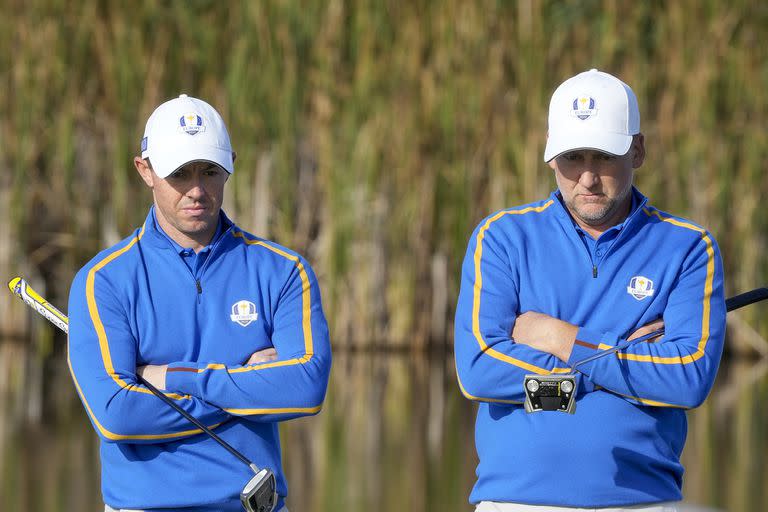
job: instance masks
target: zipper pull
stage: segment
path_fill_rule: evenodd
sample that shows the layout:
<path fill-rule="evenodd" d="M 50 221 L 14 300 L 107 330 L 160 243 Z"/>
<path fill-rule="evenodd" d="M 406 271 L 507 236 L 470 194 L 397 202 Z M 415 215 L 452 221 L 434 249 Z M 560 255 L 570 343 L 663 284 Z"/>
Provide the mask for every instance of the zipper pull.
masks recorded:
<path fill-rule="evenodd" d="M 199 280 L 196 280 L 196 284 L 197 292 L 198 294 L 202 294 L 202 288 L 201 284 Z"/>
<path fill-rule="evenodd" d="M 596 265 L 593 265 L 593 278 L 597 278 L 598 276 L 598 270 Z"/>

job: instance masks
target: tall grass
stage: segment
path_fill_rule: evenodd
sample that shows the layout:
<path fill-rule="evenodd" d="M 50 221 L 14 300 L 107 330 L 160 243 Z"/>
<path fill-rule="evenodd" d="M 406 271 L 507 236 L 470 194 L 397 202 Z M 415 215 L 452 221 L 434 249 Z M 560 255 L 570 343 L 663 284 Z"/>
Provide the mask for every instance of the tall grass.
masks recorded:
<path fill-rule="evenodd" d="M 230 3 L 201 0 L 182 2 L 6 1 L 0 41 L 0 186 L 0 274 L 27 273 L 59 304 L 65 304 L 71 275 L 96 251 L 127 235 L 144 217 L 151 198 L 131 167 L 147 116 L 158 103 L 184 92 L 210 100 L 227 120 L 238 157 L 224 206 L 242 227 L 306 253 L 319 276 L 335 344 L 419 347 L 449 339 L 461 259 L 474 224 L 493 210 L 542 198 L 555 184 L 541 158 L 546 134 L 546 110 L 551 91 L 566 77 L 592 66 L 617 74 L 633 86 L 639 98 L 649 155 L 637 178 L 638 186 L 661 208 L 689 217 L 711 229 L 722 247 L 730 293 L 766 283 L 765 254 L 768 218 L 761 200 L 768 192 L 765 174 L 768 108 L 768 7 L 760 1 L 481 1 L 401 2 L 376 0 L 311 2 L 270 1 Z M 746 318 L 764 334 L 768 328 L 765 318 Z M 0 293 L 0 304 L 6 312 L 8 297 Z M 19 318 L 5 319 L 9 331 Z"/>

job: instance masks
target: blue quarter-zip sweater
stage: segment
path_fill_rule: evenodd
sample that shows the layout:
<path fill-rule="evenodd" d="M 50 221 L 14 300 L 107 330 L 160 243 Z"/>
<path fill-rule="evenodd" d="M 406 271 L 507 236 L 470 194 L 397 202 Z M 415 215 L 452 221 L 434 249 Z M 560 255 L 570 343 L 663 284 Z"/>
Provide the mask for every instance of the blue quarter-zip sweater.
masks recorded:
<path fill-rule="evenodd" d="M 459 384 L 465 397 L 480 402 L 476 421 L 477 479 L 469 501 L 492 501 L 580 507 L 619 506 L 681 499 L 682 467 L 679 460 L 687 434 L 686 409 L 702 404 L 713 383 L 723 348 L 725 317 L 722 264 L 716 241 L 705 229 L 648 205 L 645 197 L 633 188 L 633 209 L 627 220 L 586 244 L 556 191 L 544 201 L 495 213 L 481 222 L 472 235 L 464 262 L 455 326 L 455 356 Z M 663 317 L 666 333 L 658 342 L 635 344 L 615 355 L 610 355 L 575 368 L 580 375 L 576 413 L 572 415 L 555 411 L 527 414 L 523 407 L 523 379 L 526 374 L 569 373 L 576 362 L 618 344 L 640 326 Z M 511 336 L 516 316 L 527 311 L 542 312 L 580 327 L 568 364 L 549 354 L 515 343 Z"/>
<path fill-rule="evenodd" d="M 179 249 L 159 230 L 151 210 L 143 226 L 117 245 L 98 254 L 76 275 L 70 293 L 69 363 L 75 386 L 101 442 L 102 490 L 105 502 L 113 507 L 139 509 L 192 507 L 196 510 L 240 510 L 239 493 L 253 472 L 136 381 L 137 366 L 168 364 L 166 394 L 260 467 L 270 467 L 276 475 L 281 507 L 288 490 L 282 470 L 277 421 L 318 413 L 324 400 L 331 363 L 329 339 L 316 278 L 307 262 L 294 252 L 240 230 L 222 213 L 219 228 L 204 260 L 187 264 Z M 280 359 L 266 364 L 243 365 L 253 352 L 270 347 L 276 348 Z"/>

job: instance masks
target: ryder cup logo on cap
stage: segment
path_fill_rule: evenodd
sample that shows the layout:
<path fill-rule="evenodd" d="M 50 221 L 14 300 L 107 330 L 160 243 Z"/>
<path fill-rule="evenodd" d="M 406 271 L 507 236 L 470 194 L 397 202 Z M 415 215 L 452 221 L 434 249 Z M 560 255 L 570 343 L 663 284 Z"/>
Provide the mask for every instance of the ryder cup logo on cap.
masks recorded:
<path fill-rule="evenodd" d="M 546 162 L 568 151 L 583 149 L 591 149 L 622 156 L 628 152 L 632 142 L 633 135 L 640 133 L 640 117 L 636 96 L 628 85 L 612 75 L 593 69 L 568 79 L 555 90 L 550 103 L 548 122 L 548 136 L 544 156 Z"/>
<path fill-rule="evenodd" d="M 586 96 L 581 96 L 573 100 L 573 109 L 571 113 L 583 121 L 597 114 L 597 110 L 595 107 L 595 101 L 593 98 Z"/>
<path fill-rule="evenodd" d="M 144 136 L 141 145 L 141 157 L 149 159 L 153 169 L 160 178 L 166 178 L 185 164 L 196 161 L 205 161 L 218 165 L 231 174 L 234 170 L 232 149 L 229 136 L 224 122 L 219 113 L 205 101 L 182 94 L 178 97 L 161 104 L 150 116 L 146 124 Z"/>
<path fill-rule="evenodd" d="M 195 135 L 200 132 L 205 130 L 206 128 L 203 122 L 203 118 L 199 114 L 192 112 L 194 113 L 188 113 L 184 115 L 179 119 L 180 129 L 189 135 Z"/>

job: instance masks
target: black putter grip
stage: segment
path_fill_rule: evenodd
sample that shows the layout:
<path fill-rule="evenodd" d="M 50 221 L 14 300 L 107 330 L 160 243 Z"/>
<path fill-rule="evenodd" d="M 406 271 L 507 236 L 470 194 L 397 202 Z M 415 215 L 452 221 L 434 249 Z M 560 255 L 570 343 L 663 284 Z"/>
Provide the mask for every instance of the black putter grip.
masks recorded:
<path fill-rule="evenodd" d="M 740 308 L 763 300 L 768 299 L 768 288 L 762 287 L 764 288 L 759 288 L 734 296 L 726 300 L 726 310 L 729 312 Z"/>

